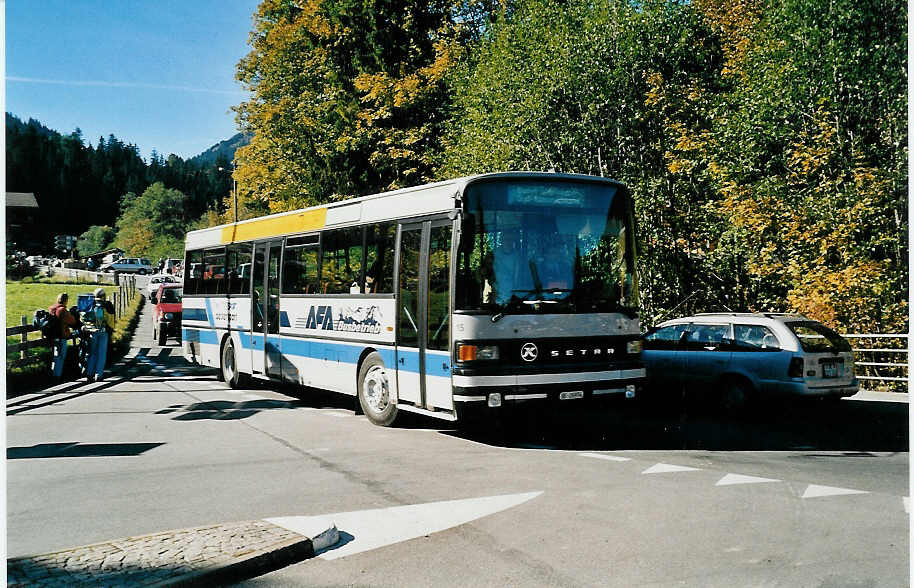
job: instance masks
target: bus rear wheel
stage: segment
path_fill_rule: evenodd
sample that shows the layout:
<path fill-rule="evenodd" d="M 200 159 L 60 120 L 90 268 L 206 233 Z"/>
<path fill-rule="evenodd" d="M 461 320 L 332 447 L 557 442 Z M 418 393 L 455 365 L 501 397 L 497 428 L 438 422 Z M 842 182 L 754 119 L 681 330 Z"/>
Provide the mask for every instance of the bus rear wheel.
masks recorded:
<path fill-rule="evenodd" d="M 233 389 L 239 388 L 242 384 L 242 376 L 238 368 L 234 347 L 232 342 L 228 341 L 223 348 L 221 360 L 221 375 L 223 380 Z"/>
<path fill-rule="evenodd" d="M 378 353 L 372 352 L 365 359 L 359 371 L 358 384 L 358 398 L 362 410 L 372 423 L 381 426 L 392 426 L 397 417 L 398 412 L 395 394 L 391 390 L 389 376 L 381 358 Z"/>

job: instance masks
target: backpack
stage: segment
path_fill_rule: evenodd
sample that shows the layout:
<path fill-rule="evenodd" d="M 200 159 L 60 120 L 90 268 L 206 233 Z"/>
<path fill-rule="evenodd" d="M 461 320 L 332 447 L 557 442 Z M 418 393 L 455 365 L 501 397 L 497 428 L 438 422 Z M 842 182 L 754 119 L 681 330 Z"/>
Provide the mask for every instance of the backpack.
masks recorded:
<path fill-rule="evenodd" d="M 55 340 L 60 338 L 61 330 L 59 318 L 45 310 L 40 309 L 35 311 L 33 321 L 33 325 L 39 329 L 43 337 L 50 340 Z"/>

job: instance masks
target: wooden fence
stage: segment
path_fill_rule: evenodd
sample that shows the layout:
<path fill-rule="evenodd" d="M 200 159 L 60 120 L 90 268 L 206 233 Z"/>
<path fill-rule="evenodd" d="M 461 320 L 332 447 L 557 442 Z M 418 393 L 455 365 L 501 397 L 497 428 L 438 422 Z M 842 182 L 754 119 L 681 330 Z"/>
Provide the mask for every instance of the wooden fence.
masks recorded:
<path fill-rule="evenodd" d="M 20 325 L 7 326 L 6 330 L 7 340 L 7 369 L 24 366 L 41 362 L 49 362 L 52 354 L 48 353 L 53 343 L 45 338 L 29 339 L 29 334 L 39 331 L 38 327 L 32 325 L 30 317 L 22 316 L 20 320 Z M 125 313 L 129 304 L 137 294 L 136 279 L 132 276 L 120 276 L 118 290 L 112 293 L 111 301 L 115 309 L 116 320 L 120 319 Z M 9 337 L 19 336 L 19 343 L 9 344 Z M 11 354 L 19 354 L 18 359 L 11 359 Z M 37 352 L 29 352 L 33 350 L 44 350 Z M 75 333 L 72 338 L 75 339 Z"/>

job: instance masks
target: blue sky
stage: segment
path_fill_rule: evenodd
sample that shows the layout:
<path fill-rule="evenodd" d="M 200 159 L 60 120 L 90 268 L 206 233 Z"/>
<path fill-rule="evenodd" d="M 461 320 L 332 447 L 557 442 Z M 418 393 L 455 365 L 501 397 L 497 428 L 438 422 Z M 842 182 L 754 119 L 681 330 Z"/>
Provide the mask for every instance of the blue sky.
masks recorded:
<path fill-rule="evenodd" d="M 6 2 L 6 60 L 5 109 L 23 120 L 33 117 L 48 127 L 67 135 L 79 126 L 86 141 L 96 145 L 99 137 L 113 134 L 125 143 L 135 143 L 146 160 L 154 149 L 164 156 L 173 153 L 187 159 L 238 132 L 231 109 L 247 97 L 234 76 L 236 64 L 250 50 L 247 41 L 258 0 L 10 0 Z"/>

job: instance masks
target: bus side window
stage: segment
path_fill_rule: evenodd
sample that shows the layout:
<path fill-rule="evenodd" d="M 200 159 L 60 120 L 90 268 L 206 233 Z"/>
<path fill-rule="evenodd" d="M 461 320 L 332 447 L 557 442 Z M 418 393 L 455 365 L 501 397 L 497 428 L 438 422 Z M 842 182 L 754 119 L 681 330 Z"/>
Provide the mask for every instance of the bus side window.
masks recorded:
<path fill-rule="evenodd" d="M 326 231 L 322 236 L 322 253 L 320 281 L 321 285 L 321 293 L 330 294 L 348 294 L 358 289 L 361 280 L 362 258 L 362 227 Z"/>
<path fill-rule="evenodd" d="M 289 294 L 307 294 L 317 292 L 317 251 L 317 245 L 296 246 L 292 247 L 287 246 L 285 250 L 282 276 L 282 292 Z"/>
<path fill-rule="evenodd" d="M 226 257 L 224 248 L 220 248 L 208 249 L 204 251 L 202 269 L 202 282 L 198 292 L 212 295 L 225 293 L 224 281 Z"/>
<path fill-rule="evenodd" d="M 202 266 L 203 254 L 203 250 L 187 251 L 184 266 L 184 294 L 187 295 L 202 293 L 200 286 L 201 279 L 200 270 Z"/>
<path fill-rule="evenodd" d="M 394 254 L 394 246 L 396 227 L 395 223 L 383 223 L 367 227 L 366 244 L 366 264 L 365 293 L 393 293 Z"/>
<path fill-rule="evenodd" d="M 227 292 L 230 294 L 250 294 L 251 262 L 252 256 L 251 245 L 238 244 L 227 248 L 226 268 L 227 268 L 225 277 L 227 286 Z"/>

